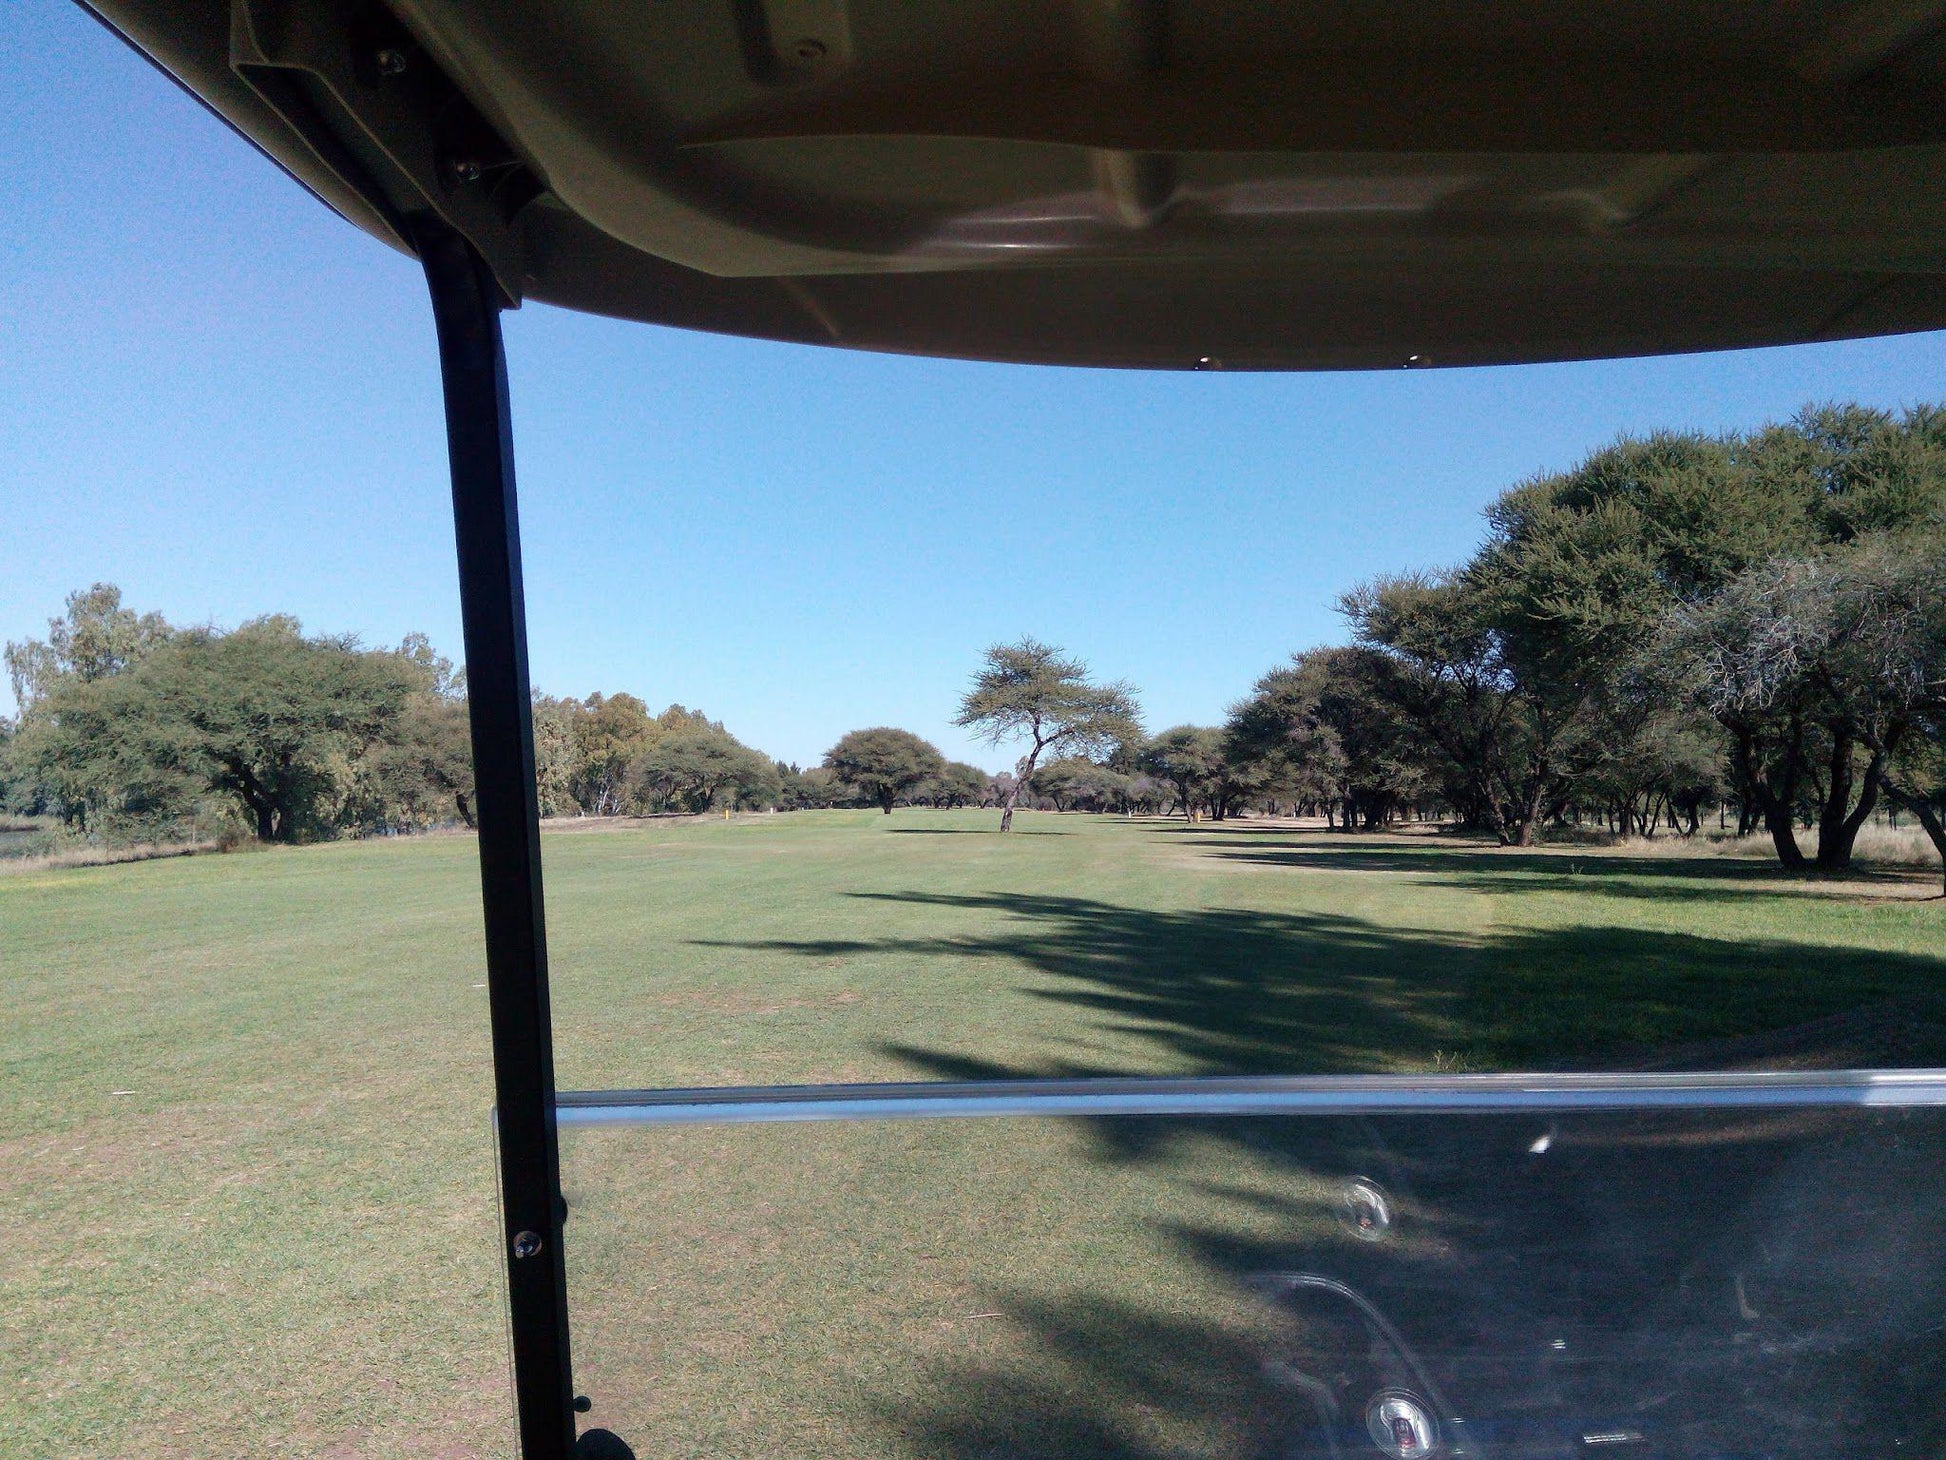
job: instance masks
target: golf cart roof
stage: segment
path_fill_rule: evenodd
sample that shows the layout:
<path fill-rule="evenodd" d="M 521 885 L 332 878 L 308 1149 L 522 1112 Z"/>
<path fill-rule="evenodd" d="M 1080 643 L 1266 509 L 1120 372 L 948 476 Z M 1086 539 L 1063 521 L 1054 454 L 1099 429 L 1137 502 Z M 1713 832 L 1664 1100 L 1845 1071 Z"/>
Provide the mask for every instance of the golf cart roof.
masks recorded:
<path fill-rule="evenodd" d="M 409 252 L 415 215 L 437 212 L 481 251 L 505 296 L 678 326 L 878 350 L 1050 363 L 1209 368 L 1356 368 L 1570 359 L 1808 341 L 1946 327 L 1946 1 L 1383 0 L 1300 7 L 1247 0 L 179 0 L 90 0 L 104 19 L 353 223 Z"/>

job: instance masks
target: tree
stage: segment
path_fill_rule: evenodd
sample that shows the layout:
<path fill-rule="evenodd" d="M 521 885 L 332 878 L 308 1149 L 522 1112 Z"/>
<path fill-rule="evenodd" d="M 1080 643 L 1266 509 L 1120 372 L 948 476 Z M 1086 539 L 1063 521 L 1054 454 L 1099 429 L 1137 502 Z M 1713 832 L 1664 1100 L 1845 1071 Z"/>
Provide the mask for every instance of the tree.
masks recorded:
<path fill-rule="evenodd" d="M 910 732 L 887 726 L 849 732 L 825 754 L 824 764 L 840 781 L 855 787 L 889 815 L 897 797 L 945 771 L 945 760 L 936 747 Z"/>
<path fill-rule="evenodd" d="M 804 809 L 826 809 L 845 803 L 849 791 L 838 779 L 834 772 L 823 766 L 811 766 L 799 771 L 790 787 L 793 807 Z"/>
<path fill-rule="evenodd" d="M 306 637 L 294 619 L 271 615 L 227 633 L 209 628 L 175 632 L 123 668 L 92 678 L 66 673 L 41 692 L 23 738 L 39 774 L 55 786 L 68 814 L 76 819 L 165 816 L 202 788 L 234 799 L 261 841 L 290 841 L 335 830 L 353 793 L 360 764 L 426 683 L 423 668 L 396 652 L 362 650 L 352 638 Z"/>
<path fill-rule="evenodd" d="M 422 827 L 457 818 L 469 828 L 475 826 L 473 762 L 464 673 L 435 651 L 424 633 L 407 634 L 395 655 L 419 683 L 358 762 L 346 817 L 351 823 L 390 828 Z"/>
<path fill-rule="evenodd" d="M 1031 790 L 1050 799 L 1058 810 L 1073 809 L 1099 811 L 1118 808 L 1127 804 L 1130 777 L 1081 757 L 1063 757 L 1039 767 L 1033 775 Z"/>
<path fill-rule="evenodd" d="M 982 770 L 965 762 L 947 761 L 942 770 L 920 789 L 938 806 L 952 808 L 979 804 L 988 793 L 991 778 Z"/>
<path fill-rule="evenodd" d="M 1226 758 L 1258 766 L 1262 783 L 1297 801 L 1323 806 L 1329 819 L 1341 811 L 1345 828 L 1378 828 L 1400 807 L 1424 797 L 1437 755 L 1400 712 L 1389 691 L 1395 668 L 1388 656 L 1365 647 L 1328 647 L 1295 655 L 1290 666 L 1273 671 L 1258 681 L 1250 697 L 1232 708 L 1226 731 Z"/>
<path fill-rule="evenodd" d="M 599 816 L 615 816 L 625 810 L 628 768 L 656 736 L 657 727 L 643 700 L 625 692 L 606 697 L 596 692 L 583 701 L 575 717 L 576 767 L 571 785 L 576 801 L 585 812 Z"/>
<path fill-rule="evenodd" d="M 700 814 L 726 798 L 733 803 L 774 802 L 781 789 L 776 769 L 769 759 L 743 745 L 721 727 L 706 723 L 701 726 L 690 726 L 659 736 L 630 764 L 625 781 L 636 800 L 657 809 L 674 808 Z"/>
<path fill-rule="evenodd" d="M 1557 803 L 1578 783 L 1619 799 L 1623 826 L 1635 818 L 1633 803 L 1668 800 L 1656 782 L 1668 780 L 1678 796 L 1706 794 L 1694 772 L 1694 751 L 1720 738 L 1704 726 L 1671 720 L 1695 716 L 1694 704 L 1673 703 L 1666 690 L 1634 691 L 1639 667 L 1667 670 L 1665 627 L 1765 564 L 1806 560 L 1874 534 L 1925 534 L 1946 514 L 1946 412 L 1923 406 L 1898 416 L 1854 406 L 1819 406 L 1747 437 L 1658 436 L 1615 443 L 1564 474 L 1534 479 L 1505 494 L 1489 509 L 1489 540 L 1462 573 L 1530 725 L 1546 712 Z M 1763 699 L 1714 698 L 1745 823 L 1762 819 L 1785 866 L 1803 865 L 1794 827 L 1800 816 L 1819 825 L 1819 865 L 1841 868 L 1877 797 L 1869 750 L 1843 704 L 1804 679 Z"/>
<path fill-rule="evenodd" d="M 361 651 L 349 637 L 305 638 L 296 619 L 269 615 L 226 634 L 205 630 L 182 633 L 119 681 L 154 694 L 156 720 L 180 737 L 190 757 L 209 770 L 212 787 L 238 798 L 263 841 L 290 841 L 328 829 L 330 799 L 340 791 L 347 766 L 361 756 L 397 717 L 419 681 L 397 654 Z"/>
<path fill-rule="evenodd" d="M 180 725 L 161 718 L 148 687 L 131 685 L 133 675 L 115 674 L 93 680 L 66 674 L 44 685 L 9 746 L 10 776 L 21 784 L 11 794 L 33 810 L 54 812 L 83 832 L 113 839 L 164 838 L 189 817 L 208 780 L 192 742 Z"/>
<path fill-rule="evenodd" d="M 400 828 L 422 827 L 457 818 L 469 828 L 475 826 L 473 765 L 468 708 L 465 699 L 453 694 L 437 694 L 428 689 L 411 694 L 358 763 L 351 820 L 367 825 Z"/>
<path fill-rule="evenodd" d="M 1001 822 L 1002 832 L 1010 830 L 1018 797 L 1045 753 L 1105 758 L 1120 746 L 1140 741 L 1139 711 L 1133 687 L 1124 682 L 1094 684 L 1085 663 L 1029 636 L 1014 643 L 991 646 L 962 703 L 954 724 L 975 730 L 991 745 L 1026 739 L 1028 747 L 1016 766 L 1016 780 L 1007 790 Z"/>
<path fill-rule="evenodd" d="M 1763 564 L 1678 619 L 1669 636 L 1674 655 L 1690 676 L 1693 691 L 1726 721 L 1785 709 L 1796 722 L 1828 726 L 1833 747 L 1855 739 L 1867 755 L 1856 806 L 1834 818 L 1831 806 L 1848 798 L 1837 786 L 1838 752 L 1832 752 L 1833 783 L 1825 788 L 1823 824 L 1841 838 L 1829 854 L 1820 834 L 1819 866 L 1845 866 L 1857 833 L 1881 792 L 1919 819 L 1946 866 L 1946 782 L 1940 747 L 1946 743 L 1946 594 L 1946 538 L 1876 533 L 1810 557 Z"/>
<path fill-rule="evenodd" d="M 1566 784 L 1564 749 L 1570 732 L 1581 730 L 1538 685 L 1524 677 L 1494 619 L 1490 598 L 1462 573 L 1401 575 L 1362 585 L 1340 600 L 1359 647 L 1389 654 L 1395 671 L 1383 681 L 1386 695 L 1443 758 L 1448 798 L 1471 823 L 1485 827 L 1504 843 L 1527 846 L 1542 815 Z"/>
<path fill-rule="evenodd" d="M 572 699 L 557 699 L 535 692 L 532 701 L 532 718 L 537 792 L 541 817 L 557 817 L 578 814 L 582 809 L 574 794 L 577 768 L 576 721 L 580 706 Z"/>
<path fill-rule="evenodd" d="M 61 680 L 71 678 L 90 683 L 129 668 L 170 637 L 173 631 L 158 612 L 139 615 L 121 606 L 121 590 L 115 584 L 98 583 L 68 595 L 64 617 L 50 620 L 47 641 L 8 642 L 5 657 L 16 703 L 23 718 Z"/>
<path fill-rule="evenodd" d="M 1223 758 L 1222 733 L 1214 729 L 1189 725 L 1180 725 L 1160 732 L 1147 743 L 1139 757 L 1142 770 L 1175 788 L 1177 804 L 1187 819 L 1199 804 L 1212 801 Z"/>

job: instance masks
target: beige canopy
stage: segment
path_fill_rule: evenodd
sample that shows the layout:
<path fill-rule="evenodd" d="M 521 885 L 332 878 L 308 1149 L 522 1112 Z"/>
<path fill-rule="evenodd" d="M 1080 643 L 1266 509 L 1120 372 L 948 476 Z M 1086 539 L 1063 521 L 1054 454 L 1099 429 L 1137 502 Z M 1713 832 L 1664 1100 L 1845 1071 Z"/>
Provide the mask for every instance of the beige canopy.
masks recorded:
<path fill-rule="evenodd" d="M 1946 327 L 1946 4 L 1928 0 L 1546 0 L 1286 0 L 326 0 L 93 0 L 105 19 L 349 220 L 404 249 L 415 213 L 437 212 L 476 244 L 507 296 L 671 325 L 880 350 L 1057 363 L 1224 368 L 1340 368 L 1564 359 L 1794 342 Z"/>

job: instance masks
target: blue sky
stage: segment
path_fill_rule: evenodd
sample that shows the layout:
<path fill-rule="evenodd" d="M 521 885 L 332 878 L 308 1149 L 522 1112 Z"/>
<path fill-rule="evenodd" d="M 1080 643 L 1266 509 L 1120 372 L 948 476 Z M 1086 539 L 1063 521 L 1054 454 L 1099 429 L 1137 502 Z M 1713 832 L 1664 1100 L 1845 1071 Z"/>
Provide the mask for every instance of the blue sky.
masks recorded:
<path fill-rule="evenodd" d="M 535 683 L 555 694 L 621 690 L 704 708 L 752 744 L 803 763 L 858 725 L 901 724 L 989 767 L 1011 758 L 971 744 L 949 725 L 955 701 L 985 644 L 1031 631 L 1140 686 L 1152 726 L 1209 720 L 1291 651 L 1342 637 L 1331 601 L 1371 573 L 1458 561 L 1478 539 L 1481 506 L 1524 475 L 1565 466 L 1623 430 L 1746 428 L 1821 398 L 1899 405 L 1946 395 L 1941 335 L 1728 355 L 1569 366 L 1350 375 L 1151 375 L 914 361 L 684 334 L 528 307 L 508 319 Z M 0 32 L 0 489 L 8 549 L 0 576 L 0 639 L 40 634 L 68 590 L 104 579 L 175 620 L 232 622 L 273 609 L 380 644 L 419 628 L 456 654 L 459 640 L 435 354 L 417 266 L 340 221 L 80 13 L 57 0 L 11 0 Z"/>

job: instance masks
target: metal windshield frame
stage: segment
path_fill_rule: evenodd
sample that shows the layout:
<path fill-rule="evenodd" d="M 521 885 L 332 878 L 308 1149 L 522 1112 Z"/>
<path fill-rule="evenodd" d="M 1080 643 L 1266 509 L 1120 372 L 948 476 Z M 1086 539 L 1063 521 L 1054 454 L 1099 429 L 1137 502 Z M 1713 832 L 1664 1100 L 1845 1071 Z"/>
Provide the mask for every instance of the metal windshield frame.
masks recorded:
<path fill-rule="evenodd" d="M 443 221 L 425 214 L 415 228 L 437 329 L 449 449 L 472 746 L 494 1070 L 502 1248 L 507 1268 L 513 1377 L 521 1451 L 526 1460 L 569 1460 L 575 1443 L 558 1148 L 541 860 L 514 461 L 498 289 L 473 245 Z"/>

